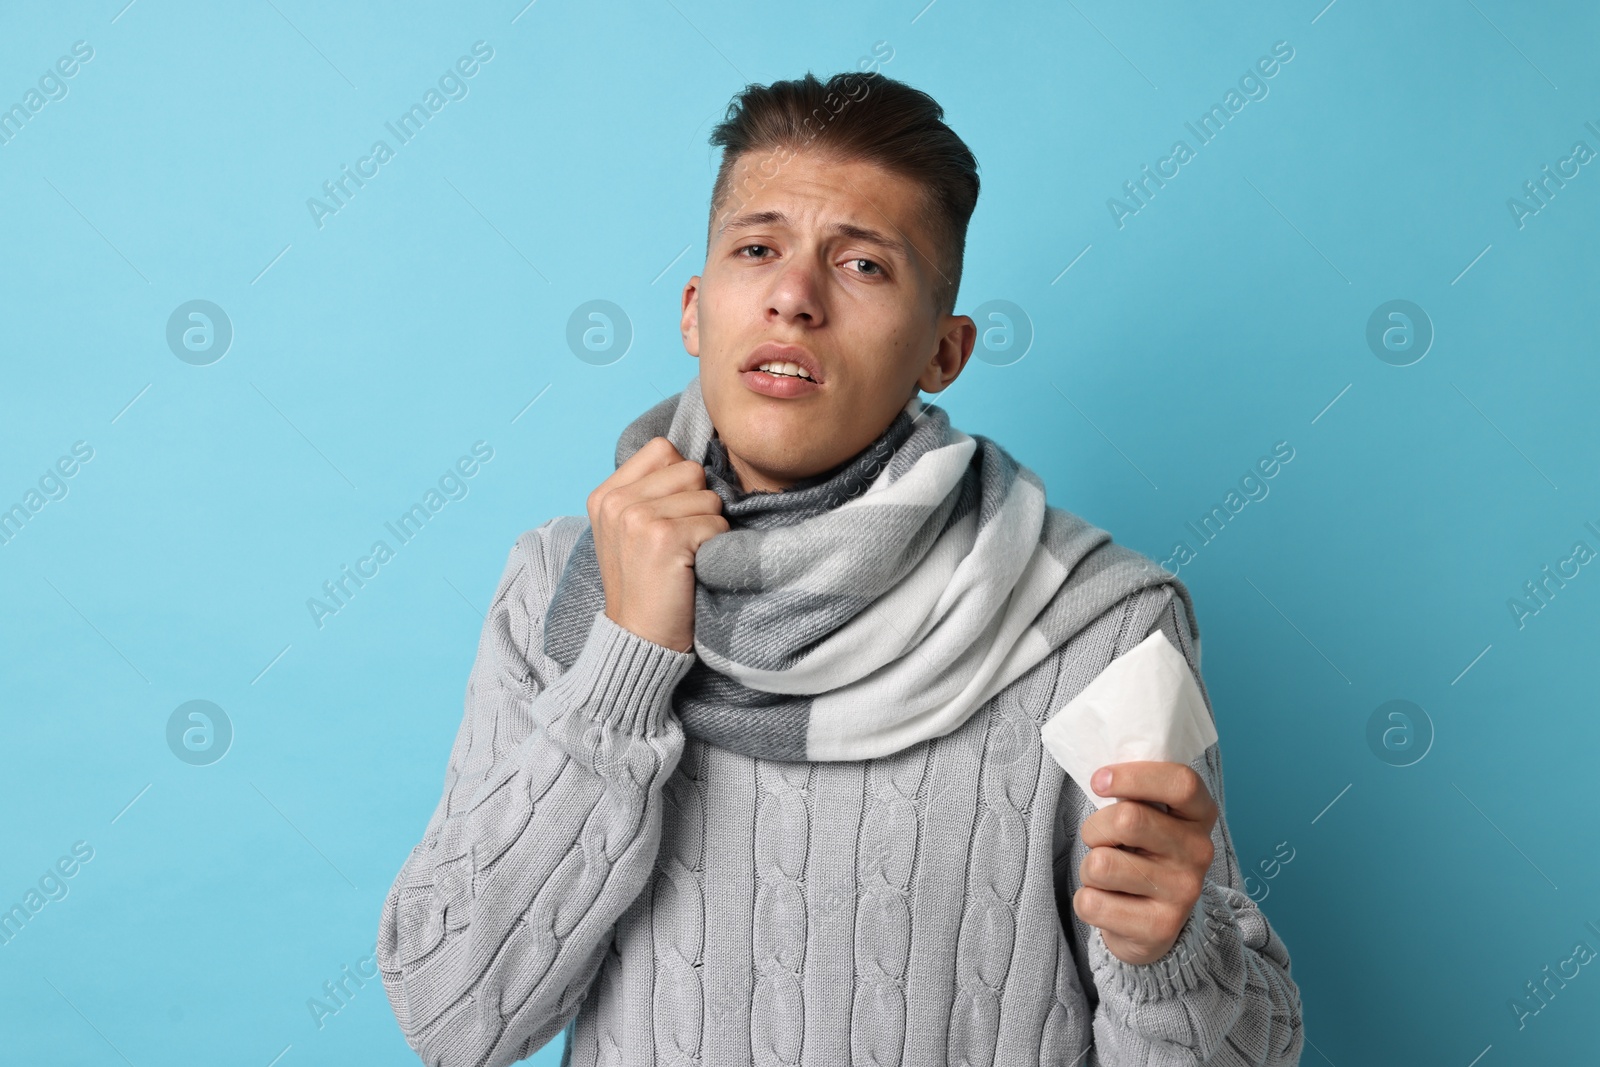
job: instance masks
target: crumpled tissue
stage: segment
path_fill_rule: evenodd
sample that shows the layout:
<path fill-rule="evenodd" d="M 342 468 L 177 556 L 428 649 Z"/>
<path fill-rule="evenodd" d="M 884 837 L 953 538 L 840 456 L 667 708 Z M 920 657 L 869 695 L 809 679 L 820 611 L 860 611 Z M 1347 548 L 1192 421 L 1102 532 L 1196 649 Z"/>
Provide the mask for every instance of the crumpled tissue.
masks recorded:
<path fill-rule="evenodd" d="M 1191 763 L 1219 738 L 1212 719 L 1184 656 L 1172 644 L 1159 628 L 1138 645 L 1115 659 L 1064 707 L 1052 714 L 1040 728 L 1044 746 L 1099 810 L 1117 801 L 1097 794 L 1089 783 L 1093 773 L 1102 766 L 1126 761 L 1149 760 Z"/>

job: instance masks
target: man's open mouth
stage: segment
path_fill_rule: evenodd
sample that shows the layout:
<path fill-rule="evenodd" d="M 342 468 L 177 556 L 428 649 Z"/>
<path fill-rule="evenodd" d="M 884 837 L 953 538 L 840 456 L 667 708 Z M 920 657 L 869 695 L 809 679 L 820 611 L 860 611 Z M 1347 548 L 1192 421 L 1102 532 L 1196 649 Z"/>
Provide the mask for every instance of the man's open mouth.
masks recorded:
<path fill-rule="evenodd" d="M 815 381 L 803 368 L 796 364 L 780 361 L 772 361 L 761 364 L 753 369 L 776 376 L 787 377 L 798 377 L 808 381 Z"/>

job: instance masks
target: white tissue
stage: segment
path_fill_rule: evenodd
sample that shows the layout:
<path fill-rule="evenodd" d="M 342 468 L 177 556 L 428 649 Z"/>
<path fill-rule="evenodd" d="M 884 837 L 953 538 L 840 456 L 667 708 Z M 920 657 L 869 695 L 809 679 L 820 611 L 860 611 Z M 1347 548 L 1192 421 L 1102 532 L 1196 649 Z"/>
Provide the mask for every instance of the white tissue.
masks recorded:
<path fill-rule="evenodd" d="M 1115 659 L 1078 694 L 1040 727 L 1044 746 L 1099 810 L 1117 799 L 1098 795 L 1089 783 L 1093 773 L 1102 766 L 1127 761 L 1170 761 L 1189 764 L 1219 739 L 1212 720 L 1185 658 L 1158 628 L 1134 648 Z"/>

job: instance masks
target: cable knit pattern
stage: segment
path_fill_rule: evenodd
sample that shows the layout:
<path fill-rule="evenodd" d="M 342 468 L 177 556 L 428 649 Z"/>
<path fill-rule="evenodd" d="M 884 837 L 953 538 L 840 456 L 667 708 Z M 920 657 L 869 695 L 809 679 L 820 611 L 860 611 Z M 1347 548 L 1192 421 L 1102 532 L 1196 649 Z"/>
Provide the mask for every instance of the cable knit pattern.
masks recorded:
<path fill-rule="evenodd" d="M 927 783 L 928 754 L 926 745 L 915 759 L 870 762 L 866 770 L 866 795 L 857 844 L 857 900 L 854 977 L 855 995 L 850 1023 L 853 1061 L 878 1067 L 901 1063 L 907 1035 L 907 1000 L 905 986 L 911 960 L 912 900 L 917 859 L 921 844 L 918 801 Z"/>
<path fill-rule="evenodd" d="M 676 847 L 662 856 L 650 894 L 649 915 L 655 917 L 648 930 L 653 960 L 652 1003 L 654 1046 L 658 1061 L 669 1065 L 694 1063 L 705 1031 L 704 1014 L 722 1009 L 720 1002 L 708 1000 L 702 977 L 707 919 L 707 903 L 704 887 L 706 856 L 705 800 L 699 780 L 697 752 L 679 764 L 681 773 L 668 784 L 665 817 L 676 840 Z M 619 999 L 607 1002 L 615 1015 L 625 1002 Z M 618 1016 L 615 1031 L 618 1035 L 630 1024 Z"/>
<path fill-rule="evenodd" d="M 795 763 L 765 763 L 756 766 L 757 783 L 753 845 L 755 876 L 752 952 L 756 974 L 751 1017 L 751 1051 L 757 1067 L 791 1067 L 799 1064 L 805 1021 L 803 981 L 808 920 L 804 882 L 810 821 L 805 788 L 809 773 L 808 765 Z"/>
<path fill-rule="evenodd" d="M 999 1037 L 1002 995 L 1005 989 L 1018 931 L 1019 898 L 1029 845 L 1026 813 L 1034 783 L 1019 780 L 1014 753 L 1019 743 L 1009 721 L 991 717 L 987 722 L 998 738 L 985 738 L 979 754 L 978 812 L 969 842 L 966 894 L 955 961 L 957 989 L 950 1026 L 949 1049 L 954 1064 L 990 1064 Z"/>
<path fill-rule="evenodd" d="M 587 520 L 568 515 L 526 532 L 512 549 L 485 624 L 439 806 L 385 898 L 377 946 L 384 985 L 406 1039 L 429 1067 L 493 1067 L 518 1061 L 564 1032 L 562 1067 L 639 1064 L 1013 1067 L 1298 1064 L 1302 1014 L 1286 948 L 1246 893 L 1223 816 L 1212 833 L 1217 854 L 1201 897 L 1172 951 L 1150 965 L 1124 964 L 1070 907 L 1085 849 L 1077 828 L 1096 809 L 1042 747 L 1038 727 L 1117 656 L 1161 626 L 1199 678 L 1199 650 L 1165 586 L 1139 591 L 1095 621 L 952 732 L 875 760 L 810 763 L 753 758 L 686 737 L 671 708 L 671 693 L 697 657 L 652 644 L 596 613 L 584 647 L 568 671 L 542 653 L 540 629 L 556 576 Z M 1194 765 L 1223 808 L 1220 754 L 1214 744 Z"/>

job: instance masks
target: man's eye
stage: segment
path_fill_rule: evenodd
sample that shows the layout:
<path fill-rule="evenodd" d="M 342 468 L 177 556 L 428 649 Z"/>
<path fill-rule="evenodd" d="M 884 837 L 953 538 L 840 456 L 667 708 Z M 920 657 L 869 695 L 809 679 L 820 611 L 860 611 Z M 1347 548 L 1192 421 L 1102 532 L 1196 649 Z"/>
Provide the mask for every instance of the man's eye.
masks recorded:
<path fill-rule="evenodd" d="M 736 250 L 736 254 L 743 255 L 741 254 L 751 249 L 765 249 L 770 251 L 770 247 L 757 244 L 743 246 Z M 742 257 L 745 258 L 767 258 L 764 256 L 758 257 Z"/>
<path fill-rule="evenodd" d="M 881 275 L 883 271 L 882 267 L 869 259 L 858 258 L 847 261 L 856 264 L 867 264 L 874 270 L 861 272 L 869 276 L 874 276 Z"/>

